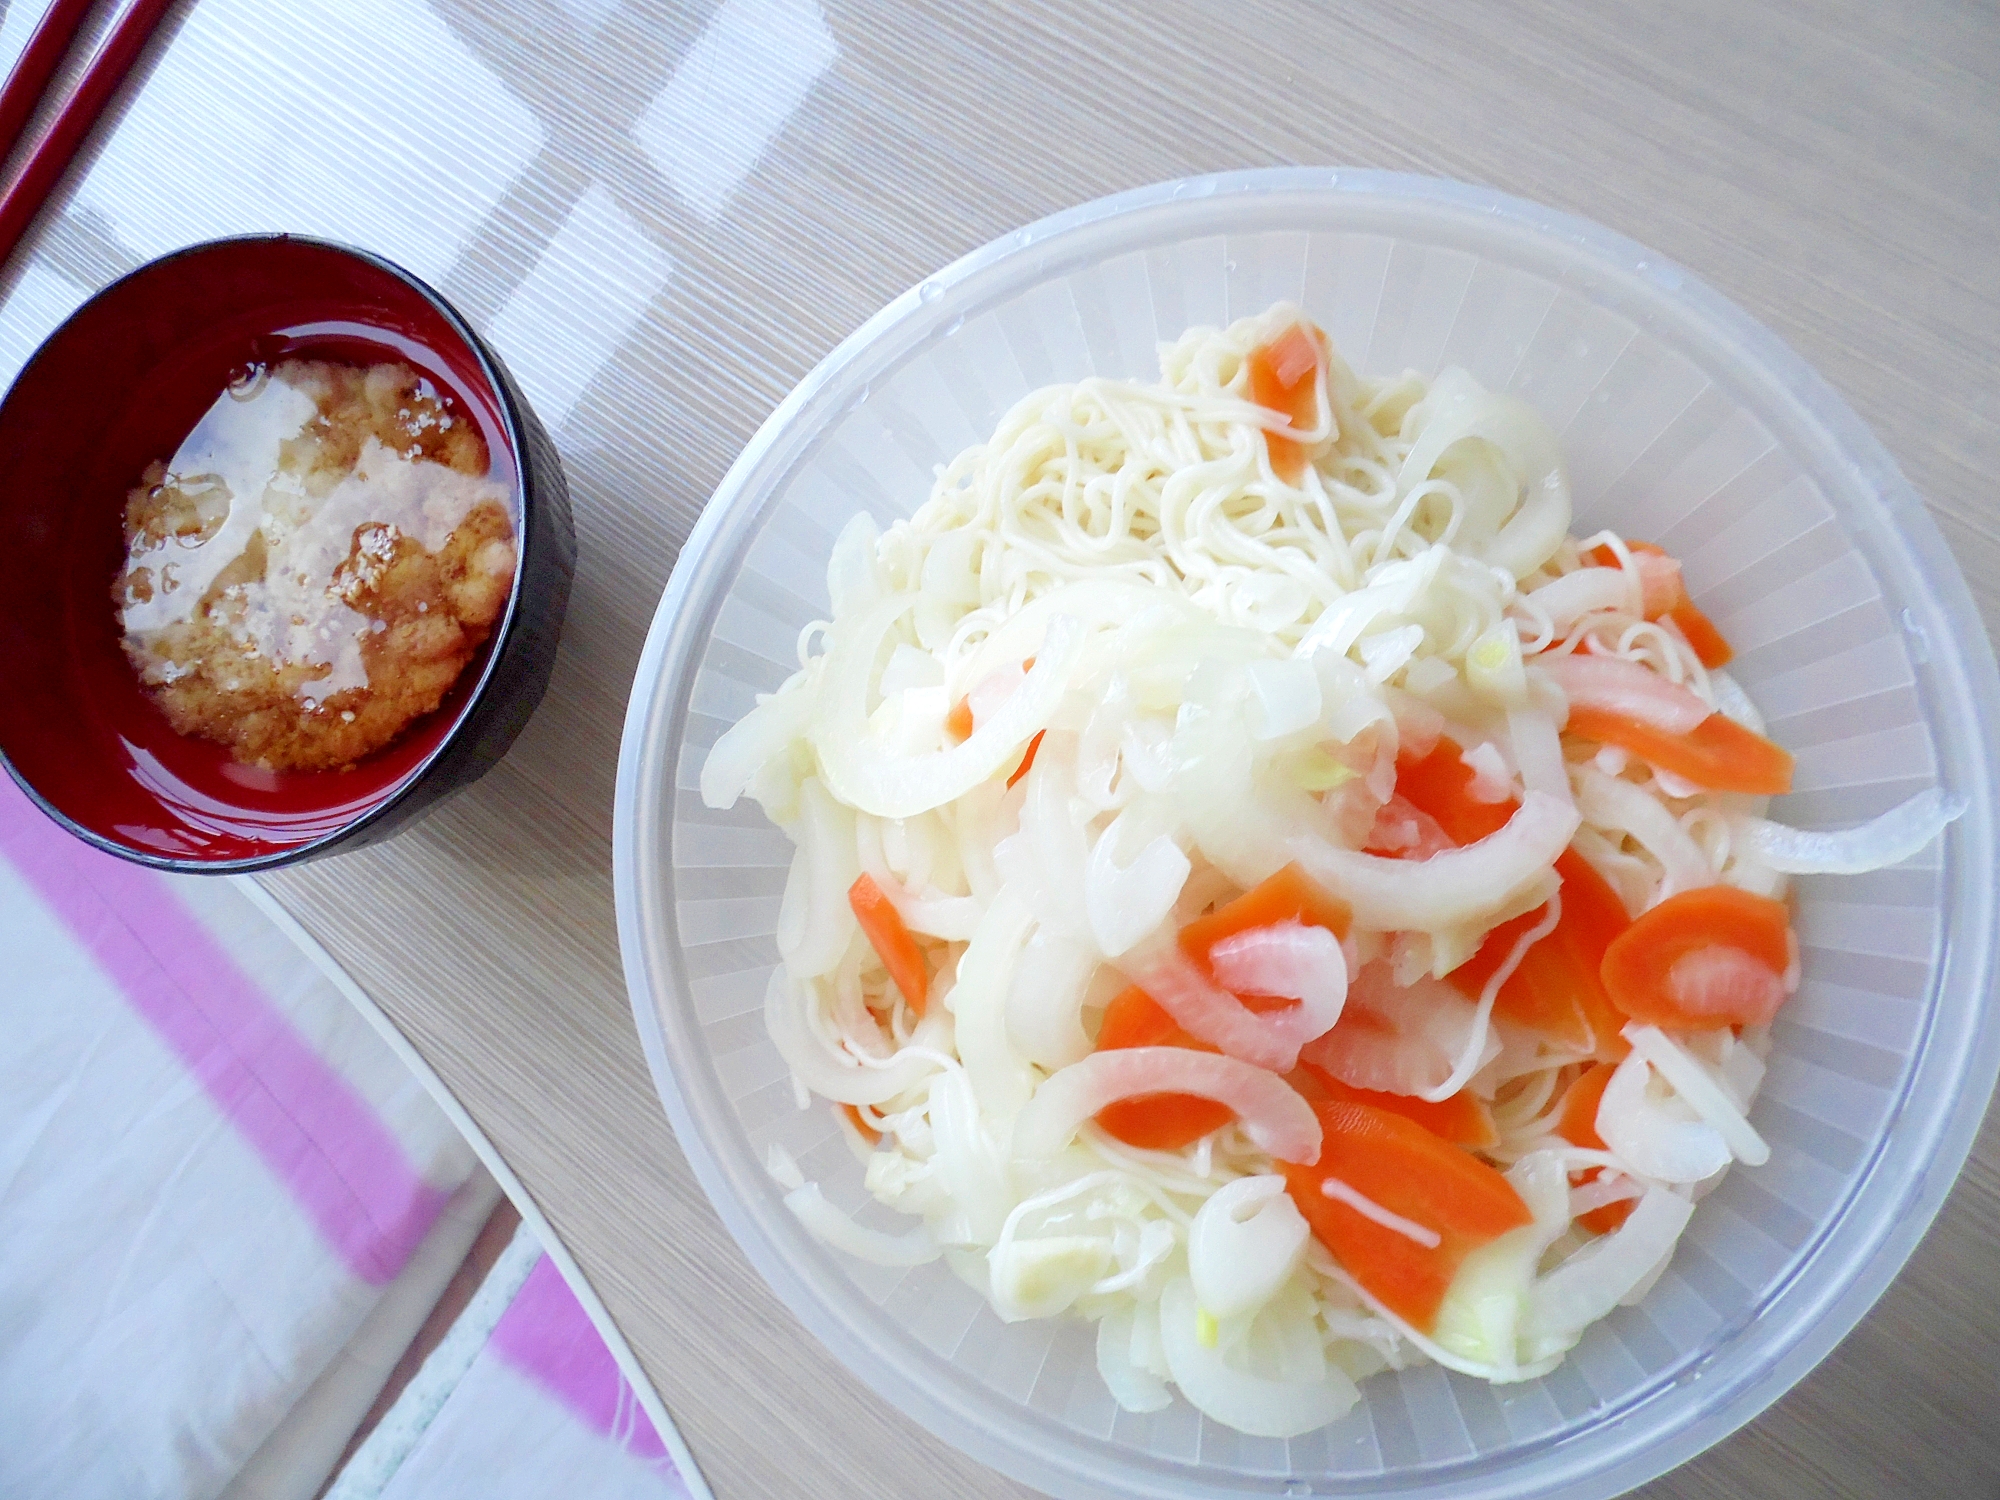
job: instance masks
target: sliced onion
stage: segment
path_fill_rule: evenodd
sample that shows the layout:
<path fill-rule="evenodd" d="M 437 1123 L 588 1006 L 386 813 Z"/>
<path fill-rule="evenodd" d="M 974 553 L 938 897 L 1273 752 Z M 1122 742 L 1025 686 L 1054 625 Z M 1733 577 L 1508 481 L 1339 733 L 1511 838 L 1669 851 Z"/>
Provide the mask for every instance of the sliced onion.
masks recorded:
<path fill-rule="evenodd" d="M 1321 716 L 1322 698 L 1319 677 L 1311 662 L 1290 658 L 1247 662 L 1242 666 L 1251 690 L 1245 713 L 1252 738 L 1261 741 L 1275 740 L 1316 724 Z"/>
<path fill-rule="evenodd" d="M 1622 1033 L 1633 1048 L 1633 1054 L 1651 1064 L 1689 1107 L 1723 1139 L 1734 1158 L 1755 1167 L 1769 1160 L 1770 1149 L 1721 1086 L 1698 1061 L 1656 1027 L 1627 1024 Z"/>
<path fill-rule="evenodd" d="M 1544 713 L 1531 709 L 1511 711 L 1507 718 L 1508 735 L 1525 791 L 1544 793 L 1567 805 L 1573 804 L 1573 793 L 1556 723 Z"/>
<path fill-rule="evenodd" d="M 1304 1004 L 1254 1013 L 1233 994 L 1214 983 L 1184 955 L 1173 938 L 1163 935 L 1121 956 L 1116 965 L 1130 982 L 1140 987 L 1192 1035 L 1221 1049 L 1227 1056 L 1282 1074 L 1295 1067 L 1300 1048 L 1326 1028 L 1315 1029 L 1320 1013 Z"/>
<path fill-rule="evenodd" d="M 966 695 L 967 705 L 975 728 L 991 720 L 1026 680 L 1027 669 L 1019 664 L 1012 664 L 989 674 L 973 687 Z"/>
<path fill-rule="evenodd" d="M 1150 1317 L 1157 1323 L 1156 1303 L 1124 1303 L 1105 1315 L 1097 1325 L 1096 1350 L 1099 1373 L 1111 1395 L 1123 1410 L 1141 1414 L 1160 1410 L 1171 1404 L 1172 1396 L 1163 1380 L 1138 1364 L 1133 1355 L 1136 1317 Z"/>
<path fill-rule="evenodd" d="M 1304 1041 L 1322 1034 L 1337 1022 L 1346 996 L 1348 981 L 1346 957 L 1340 941 L 1327 929 L 1289 921 L 1237 933 L 1214 944 L 1209 951 L 1210 965 L 1219 983 L 1232 993 L 1300 1001 L 1297 1030 L 1312 1033 Z"/>
<path fill-rule="evenodd" d="M 1584 707 L 1610 712 L 1674 734 L 1688 734 L 1713 712 L 1693 691 L 1672 682 L 1639 662 L 1608 656 L 1575 654 L 1537 657 L 1536 666 L 1562 690 L 1572 707 Z"/>
<path fill-rule="evenodd" d="M 1286 1191 L 1286 1180 L 1279 1174 L 1264 1174 L 1235 1180 L 1214 1191 L 1201 1206 L 1187 1235 L 1189 1272 L 1199 1305 L 1218 1318 L 1227 1318 L 1262 1307 L 1290 1277 L 1302 1254 L 1311 1230 Z"/>
<path fill-rule="evenodd" d="M 962 1068 L 935 1073 L 930 1084 L 928 1117 L 934 1134 L 933 1180 L 946 1192 L 963 1218 L 964 1242 L 990 1248 L 999 1241 L 1016 1201 L 1000 1151 L 984 1124 L 977 1099 Z"/>
<path fill-rule="evenodd" d="M 877 1105 L 908 1091 L 939 1067 L 934 1049 L 950 1023 L 941 1009 L 921 1022 L 911 1042 L 924 1051 L 905 1050 L 877 1067 L 864 1064 L 824 1041 L 806 1020 L 807 987 L 792 982 L 782 965 L 774 969 L 767 986 L 764 1017 L 771 1040 L 796 1078 L 814 1093 L 838 1103 Z"/>
<path fill-rule="evenodd" d="M 1114 958 L 1130 949 L 1168 918 L 1193 866 L 1172 838 L 1162 833 L 1145 845 L 1130 865 L 1119 865 L 1114 854 L 1129 814 L 1123 814 L 1104 831 L 1091 851 L 1084 880 L 1084 905 L 1091 931 L 1104 955 Z"/>
<path fill-rule="evenodd" d="M 1546 793 L 1529 792 L 1509 822 L 1484 840 L 1419 861 L 1389 859 L 1339 848 L 1307 834 L 1293 837 L 1291 848 L 1309 875 L 1350 904 L 1357 927 L 1385 931 L 1408 930 L 1429 931 L 1478 921 L 1504 909 L 1521 889 L 1553 865 L 1579 824 L 1577 812 Z"/>
<path fill-rule="evenodd" d="M 1577 620 L 1588 614 L 1609 610 L 1632 611 L 1632 586 L 1621 568 L 1583 567 L 1561 576 L 1529 593 L 1526 597 L 1545 612 L 1558 639 L 1564 636 Z"/>
<path fill-rule="evenodd" d="M 1100 960 L 1095 947 L 1044 928 L 1037 928 L 1017 959 L 1007 1003 L 1007 1029 L 1016 1048 L 1030 1061 L 1051 1071 L 1075 1062 L 1092 1050 L 1081 1021 L 1083 999 Z"/>
<path fill-rule="evenodd" d="M 1065 1311 L 1103 1277 L 1115 1260 L 1109 1235 L 1057 1234 L 1024 1237 L 1006 1235 L 988 1252 L 989 1284 L 994 1310 L 1006 1322 L 1053 1317 Z"/>
<path fill-rule="evenodd" d="M 1076 620 L 1059 615 L 1050 621 L 1033 668 L 988 721 L 956 747 L 910 756 L 889 755 L 870 732 L 867 706 L 875 664 L 890 631 L 915 598 L 904 593 L 881 601 L 832 634 L 811 739 L 829 788 L 845 804 L 880 817 L 912 817 L 952 801 L 1006 768 L 1033 734 L 1046 727 L 1081 658 L 1085 635 Z"/>
<path fill-rule="evenodd" d="M 1587 1244 L 1534 1284 L 1528 1321 L 1530 1339 L 1567 1347 L 1577 1333 L 1610 1313 L 1643 1280 L 1670 1255 L 1691 1214 L 1693 1203 L 1664 1187 L 1648 1187 L 1636 1207 L 1620 1228 Z"/>
<path fill-rule="evenodd" d="M 1596 1119 L 1597 1130 L 1609 1149 L 1630 1172 L 1666 1183 L 1693 1183 L 1727 1167 L 1732 1157 L 1727 1141 L 1714 1127 L 1700 1118 L 1683 1098 L 1654 1098 L 1647 1089 L 1651 1075 L 1650 1061 L 1637 1049 L 1621 1062 L 1605 1088 Z"/>
<path fill-rule="evenodd" d="M 797 980 L 811 979 L 831 972 L 846 954 L 857 927 L 847 894 L 859 874 L 855 815 L 829 795 L 816 778 L 806 778 L 799 789 L 799 816 L 788 830 L 798 846 L 781 903 L 775 939 L 787 970 Z"/>
<path fill-rule="evenodd" d="M 1967 810 L 1967 800 L 1934 787 L 1926 789 L 1869 822 L 1841 830 L 1812 831 L 1795 829 L 1760 818 L 1745 818 L 1739 826 L 1750 851 L 1770 869 L 1789 874 L 1858 874 L 1895 865 L 1921 851 Z"/>
<path fill-rule="evenodd" d="M 1427 859 L 1436 854 L 1458 847 L 1432 816 L 1399 795 L 1393 795 L 1377 812 L 1365 844 L 1368 851 L 1394 855 L 1406 859 Z"/>
<path fill-rule="evenodd" d="M 1468 439 L 1482 439 L 1499 450 L 1518 485 L 1517 504 L 1482 551 L 1483 559 L 1521 579 L 1537 570 L 1563 541 L 1571 521 L 1570 488 L 1555 438 L 1539 414 L 1518 398 L 1486 391 L 1460 369 L 1441 370 L 1425 400 L 1421 426 L 1398 474 L 1399 500 L 1431 476 L 1451 448 Z"/>
<path fill-rule="evenodd" d="M 1221 1348 L 1203 1344 L 1199 1334 L 1199 1305 L 1191 1281 L 1178 1276 L 1165 1287 L 1159 1304 L 1161 1333 L 1173 1379 L 1185 1398 L 1206 1416 L 1252 1437 L 1290 1438 L 1314 1431 L 1348 1412 L 1359 1399 L 1358 1389 L 1344 1373 L 1330 1364 L 1321 1379 L 1301 1382 L 1270 1379 L 1237 1370 L 1228 1365 Z"/>
<path fill-rule="evenodd" d="M 1032 915 L 1010 890 L 1004 890 L 987 909 L 957 966 L 957 982 L 941 1000 L 954 1014 L 956 1049 L 984 1118 L 1005 1121 L 1027 1103 L 1035 1088 L 1034 1074 L 1012 1043 L 1008 1028 L 1007 1001 L 1017 957 L 1033 925 Z"/>
<path fill-rule="evenodd" d="M 1397 731 L 1397 748 L 1403 753 L 1418 757 L 1427 756 L 1445 730 L 1446 721 L 1442 712 L 1416 695 L 1391 688 L 1383 694 L 1390 706 Z"/>
<path fill-rule="evenodd" d="M 705 758 L 700 776 L 700 792 L 705 806 L 715 809 L 731 808 L 763 767 L 806 734 L 818 701 L 810 673 L 801 672 L 761 701 L 719 737 Z"/>
<path fill-rule="evenodd" d="M 825 1199 L 818 1183 L 808 1182 L 786 1194 L 784 1203 L 815 1237 L 831 1247 L 876 1265 L 910 1267 L 923 1265 L 937 1259 L 942 1251 L 926 1227 L 919 1225 L 902 1234 L 891 1234 L 862 1226 Z"/>
<path fill-rule="evenodd" d="M 881 572 L 878 563 L 879 527 L 871 515 L 862 509 L 843 526 L 831 549 L 827 573 L 832 617 L 837 620 L 868 608 L 877 602 L 882 595 Z"/>
<path fill-rule="evenodd" d="M 1717 875 L 1707 856 L 1664 803 L 1635 784 L 1605 775 L 1594 767 L 1584 767 L 1578 773 L 1578 807 L 1585 822 L 1600 829 L 1630 834 L 1661 865 L 1665 879 L 1653 898 L 1656 902 L 1679 892 L 1717 883 Z"/>
<path fill-rule="evenodd" d="M 1711 669 L 1708 674 L 1709 687 L 1718 710 L 1728 718 L 1760 735 L 1766 734 L 1767 724 L 1762 714 L 1741 686 L 1730 673 L 1719 669 Z"/>
<path fill-rule="evenodd" d="M 1477 1028 L 1477 1008 L 1451 984 L 1422 975 L 1409 986 L 1396 985 L 1389 963 L 1380 960 L 1361 967 L 1350 989 L 1341 1023 L 1302 1050 L 1300 1055 L 1351 1087 L 1414 1096 L 1432 1091 L 1448 1080 Z"/>
<path fill-rule="evenodd" d="M 1280 1160 L 1309 1166 L 1318 1160 L 1322 1132 L 1310 1106 L 1276 1074 L 1230 1057 L 1178 1047 L 1141 1047 L 1094 1053 L 1047 1078 L 1014 1122 L 1013 1149 L 1017 1161 L 1058 1156 L 1083 1124 L 1108 1105 L 1124 1099 L 1162 1093 L 1193 1094 L 1220 1102 L 1235 1111 L 1246 1133 L 1261 1148 Z"/>
<path fill-rule="evenodd" d="M 996 871 L 1026 902 L 1045 928 L 1091 941 L 1085 894 L 1090 851 L 1083 823 L 1073 807 L 1073 786 L 1068 765 L 1060 755 L 1039 757 L 1028 778 L 1017 832 L 1000 841 L 992 851 Z"/>
<path fill-rule="evenodd" d="M 1490 741 L 1482 741 L 1461 753 L 1461 761 L 1474 775 L 1467 789 L 1470 796 L 1475 801 L 1488 804 L 1499 804 L 1511 800 L 1514 794 L 1512 772 L 1497 745 Z"/>

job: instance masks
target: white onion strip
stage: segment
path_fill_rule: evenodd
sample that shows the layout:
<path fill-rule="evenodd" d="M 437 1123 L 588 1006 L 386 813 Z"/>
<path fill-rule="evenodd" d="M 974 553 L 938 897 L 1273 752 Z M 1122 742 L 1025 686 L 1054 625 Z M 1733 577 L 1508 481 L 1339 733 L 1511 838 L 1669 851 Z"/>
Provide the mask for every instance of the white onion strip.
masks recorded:
<path fill-rule="evenodd" d="M 1563 691 L 1572 708 L 1583 707 L 1615 713 L 1674 734 L 1688 734 L 1714 711 L 1699 696 L 1637 662 L 1617 657 L 1576 654 L 1538 657 L 1536 665 Z"/>
<path fill-rule="evenodd" d="M 1326 1198 L 1342 1203 L 1370 1221 L 1405 1237 L 1426 1249 L 1436 1249 L 1442 1244 L 1442 1236 L 1438 1231 L 1397 1214 L 1372 1200 L 1341 1179 L 1329 1175 L 1321 1183 L 1320 1191 Z"/>
<path fill-rule="evenodd" d="M 1965 799 L 1934 787 L 1926 789 L 1867 823 L 1840 830 L 1812 831 L 1795 829 L 1760 818 L 1746 818 L 1740 823 L 1741 834 L 1754 856 L 1771 869 L 1789 874 L 1857 874 L 1895 865 L 1921 851 L 1968 808 Z"/>
<path fill-rule="evenodd" d="M 868 1262 L 889 1267 L 912 1267 L 927 1264 L 940 1256 L 941 1249 L 926 1227 L 921 1224 L 897 1236 L 860 1225 L 826 1199 L 817 1182 L 808 1182 L 786 1194 L 783 1201 L 806 1228 L 823 1243 Z"/>
<path fill-rule="evenodd" d="M 916 597 L 905 593 L 879 602 L 831 638 L 820 696 L 820 712 L 812 722 L 810 737 L 829 789 L 847 805 L 885 819 L 913 817 L 951 801 L 1001 771 L 1035 732 L 1046 727 L 1080 660 L 1085 634 L 1076 620 L 1060 615 L 1050 621 L 1034 667 L 987 721 L 956 747 L 908 756 L 889 755 L 869 729 L 867 702 L 871 677 L 885 638 Z"/>
<path fill-rule="evenodd" d="M 1341 848 L 1321 839 L 1298 835 L 1289 845 L 1307 873 L 1350 904 L 1357 927 L 1382 931 L 1432 931 L 1476 922 L 1504 909 L 1525 885 L 1541 876 L 1563 851 L 1580 822 L 1576 811 L 1548 793 L 1530 791 L 1507 824 L 1483 840 L 1418 861 L 1384 858 Z"/>
<path fill-rule="evenodd" d="M 1059 1155 L 1086 1121 L 1110 1104 L 1129 1098 L 1166 1093 L 1192 1094 L 1217 1101 L 1233 1109 L 1250 1140 L 1279 1160 L 1309 1166 L 1318 1160 L 1322 1130 L 1309 1104 L 1276 1074 L 1226 1056 L 1177 1047 L 1141 1047 L 1095 1053 L 1048 1077 L 1015 1120 L 1012 1145 L 1016 1160 L 1046 1159 Z"/>
<path fill-rule="evenodd" d="M 1769 1160 L 1770 1148 L 1705 1067 L 1657 1027 L 1628 1024 L 1622 1033 L 1636 1054 L 1646 1059 L 1675 1091 L 1726 1142 L 1733 1157 L 1749 1166 L 1759 1166 Z"/>
<path fill-rule="evenodd" d="M 1566 1342 L 1578 1331 L 1606 1315 L 1671 1253 L 1692 1212 L 1692 1203 L 1666 1188 L 1647 1188 L 1631 1215 L 1619 1229 L 1588 1244 L 1542 1278 L 1533 1287 L 1529 1317 L 1531 1336 Z"/>

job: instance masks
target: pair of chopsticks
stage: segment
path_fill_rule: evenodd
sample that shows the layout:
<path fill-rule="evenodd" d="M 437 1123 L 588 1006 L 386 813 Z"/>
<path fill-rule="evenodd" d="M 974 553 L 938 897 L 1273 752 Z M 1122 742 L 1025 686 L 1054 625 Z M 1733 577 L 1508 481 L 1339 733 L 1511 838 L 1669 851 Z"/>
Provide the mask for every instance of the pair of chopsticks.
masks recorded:
<path fill-rule="evenodd" d="M 11 254 L 139 56 L 173 0 L 131 0 L 110 27 L 71 92 L 29 148 L 16 175 L 0 195 L 0 263 Z M 13 151 L 94 0 L 54 0 L 4 85 L 0 85 L 0 159 Z"/>

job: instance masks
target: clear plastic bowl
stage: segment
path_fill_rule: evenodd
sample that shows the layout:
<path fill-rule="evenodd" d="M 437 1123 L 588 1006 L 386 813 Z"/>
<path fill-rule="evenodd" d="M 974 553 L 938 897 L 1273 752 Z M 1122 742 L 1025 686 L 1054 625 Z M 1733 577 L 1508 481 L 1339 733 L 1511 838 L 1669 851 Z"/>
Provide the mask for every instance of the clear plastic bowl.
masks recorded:
<path fill-rule="evenodd" d="M 1652 1478 L 1754 1417 L 1826 1354 L 1883 1290 L 1930 1222 L 1964 1158 L 2000 1065 L 2000 1029 L 1993 1022 L 1995 663 L 1959 571 L 1895 464 L 1836 394 L 1773 335 L 1670 263 L 1598 226 L 1475 187 L 1370 171 L 1280 170 L 1233 173 L 1148 187 L 1056 215 L 972 254 L 894 301 L 831 354 L 765 423 L 718 489 L 664 591 L 633 689 L 619 767 L 615 861 L 620 931 L 633 1006 L 661 1097 L 699 1178 L 751 1261 L 807 1326 L 886 1400 L 981 1460 L 1061 1497 L 1367 1494 L 1605 1498 Z M 940 1262 L 908 1272 L 861 1265 L 821 1247 L 787 1211 L 761 1163 L 781 1142 L 840 1206 L 885 1229 L 907 1222 L 872 1203 L 824 1105 L 800 1112 L 759 1013 L 791 846 L 748 799 L 726 814 L 701 806 L 696 777 L 715 736 L 794 669 L 798 629 L 826 609 L 824 566 L 835 531 L 861 505 L 886 523 L 926 498 L 935 465 L 987 435 L 1005 408 L 1033 386 L 1093 374 L 1152 377 L 1156 342 L 1284 299 L 1300 300 L 1365 374 L 1458 365 L 1536 405 L 1563 438 L 1582 532 L 1611 525 L 1683 556 L 1694 595 L 1739 648 L 1740 677 L 1797 759 L 1797 787 L 1777 813 L 1809 827 L 1857 822 L 1934 783 L 1965 795 L 1970 808 L 1939 844 L 1890 871 L 1799 882 L 1804 987 L 1783 1013 L 1753 1122 L 1774 1148 L 1768 1166 L 1735 1172 L 1699 1208 L 1666 1274 L 1644 1302 L 1599 1324 L 1552 1376 L 1499 1388 L 1430 1367 L 1368 1380 L 1361 1407 L 1332 1427 L 1292 1441 L 1248 1439 L 1177 1403 L 1151 1417 L 1120 1413 L 1096 1376 L 1089 1327 L 1068 1319 L 1005 1325 Z"/>

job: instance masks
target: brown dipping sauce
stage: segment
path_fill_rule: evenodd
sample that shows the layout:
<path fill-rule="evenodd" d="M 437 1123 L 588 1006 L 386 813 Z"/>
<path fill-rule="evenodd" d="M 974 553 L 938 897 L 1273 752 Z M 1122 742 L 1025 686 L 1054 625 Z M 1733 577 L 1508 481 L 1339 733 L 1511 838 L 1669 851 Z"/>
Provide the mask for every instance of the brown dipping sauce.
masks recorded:
<path fill-rule="evenodd" d="M 175 731 L 224 744 L 237 761 L 269 770 L 343 770 L 383 748 L 440 702 L 486 640 L 507 602 L 517 561 L 508 485 L 495 477 L 480 429 L 420 372 L 397 360 L 367 365 L 292 358 L 248 372 L 218 398 L 168 462 L 152 464 L 126 501 L 126 565 L 112 588 L 126 656 Z"/>

